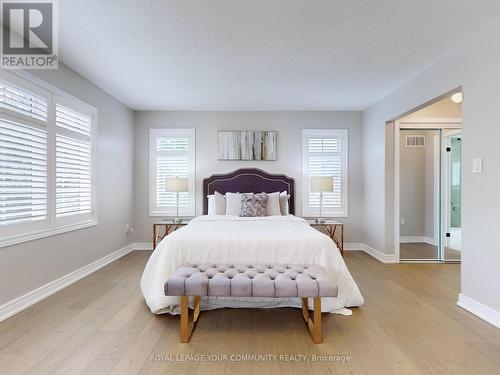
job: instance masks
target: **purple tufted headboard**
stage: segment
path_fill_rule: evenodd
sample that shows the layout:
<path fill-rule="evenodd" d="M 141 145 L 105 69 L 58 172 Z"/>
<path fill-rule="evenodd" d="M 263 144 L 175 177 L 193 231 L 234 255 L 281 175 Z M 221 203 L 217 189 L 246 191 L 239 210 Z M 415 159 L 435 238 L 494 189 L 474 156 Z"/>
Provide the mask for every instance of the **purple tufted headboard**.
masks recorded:
<path fill-rule="evenodd" d="M 244 168 L 225 174 L 219 174 L 213 175 L 203 180 L 203 213 L 205 216 L 208 212 L 208 200 L 207 196 L 212 194 L 216 191 L 222 194 L 229 192 L 251 193 L 249 192 L 258 193 L 263 192 L 268 193 L 286 191 L 290 194 L 289 209 L 289 214 L 294 214 L 294 179 L 282 174 L 271 174 L 262 170 L 254 168 Z"/>

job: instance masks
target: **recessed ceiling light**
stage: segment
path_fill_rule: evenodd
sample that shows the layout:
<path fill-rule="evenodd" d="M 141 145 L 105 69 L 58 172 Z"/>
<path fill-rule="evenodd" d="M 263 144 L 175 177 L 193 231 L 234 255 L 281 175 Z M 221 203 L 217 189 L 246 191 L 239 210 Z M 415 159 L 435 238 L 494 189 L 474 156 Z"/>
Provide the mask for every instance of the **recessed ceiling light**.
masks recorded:
<path fill-rule="evenodd" d="M 457 92 L 451 96 L 451 100 L 455 103 L 457 104 L 461 103 L 463 99 L 463 95 L 462 92 Z"/>

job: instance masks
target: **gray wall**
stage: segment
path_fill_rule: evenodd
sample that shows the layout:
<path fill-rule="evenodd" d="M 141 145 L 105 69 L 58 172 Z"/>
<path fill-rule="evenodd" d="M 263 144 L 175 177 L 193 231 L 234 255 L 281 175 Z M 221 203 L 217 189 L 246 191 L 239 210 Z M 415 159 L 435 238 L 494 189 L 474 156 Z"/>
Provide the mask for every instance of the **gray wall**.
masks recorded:
<path fill-rule="evenodd" d="M 99 226 L 65 233 L 0 249 L 0 305 L 93 262 L 121 248 L 131 242 L 124 230 L 126 223 L 132 222 L 133 153 L 134 115 L 130 109 L 76 73 L 60 63 L 58 70 L 48 71 L 30 71 L 36 76 L 98 108 L 98 212 Z"/>
<path fill-rule="evenodd" d="M 136 232 L 136 241 L 151 242 L 151 227 L 156 218 L 149 217 L 148 206 L 149 193 L 148 186 L 149 176 L 148 151 L 149 129 L 167 127 L 196 128 L 196 211 L 198 215 L 202 213 L 202 180 L 215 173 L 227 172 L 244 167 L 255 167 L 274 173 L 284 173 L 296 179 L 296 216 L 301 214 L 301 136 L 303 128 L 349 128 L 349 217 L 338 220 L 346 223 L 346 242 L 362 242 L 361 228 L 363 211 L 362 192 L 362 118 L 361 112 L 136 112 L 135 154 L 134 221 Z M 278 130 L 277 161 L 217 161 L 217 130 L 248 130 Z"/>
<path fill-rule="evenodd" d="M 463 187 L 462 206 L 462 294 L 500 312 L 500 275 L 498 268 L 500 261 L 497 233 L 500 226 L 500 199 L 496 199 L 500 178 L 497 167 L 500 162 L 498 112 L 500 77 L 500 50 L 497 46 L 500 32 L 500 18 L 495 23 L 489 24 L 480 32 L 472 35 L 457 48 L 448 53 L 435 63 L 365 111 L 363 117 L 364 157 L 364 214 L 365 242 L 370 246 L 387 254 L 394 254 L 393 242 L 387 240 L 385 216 L 386 205 L 385 166 L 385 123 L 394 118 L 455 88 L 462 86 L 464 94 L 463 111 L 463 162 L 462 179 Z M 484 171 L 480 174 L 472 174 L 472 159 L 481 157 L 484 162 Z"/>

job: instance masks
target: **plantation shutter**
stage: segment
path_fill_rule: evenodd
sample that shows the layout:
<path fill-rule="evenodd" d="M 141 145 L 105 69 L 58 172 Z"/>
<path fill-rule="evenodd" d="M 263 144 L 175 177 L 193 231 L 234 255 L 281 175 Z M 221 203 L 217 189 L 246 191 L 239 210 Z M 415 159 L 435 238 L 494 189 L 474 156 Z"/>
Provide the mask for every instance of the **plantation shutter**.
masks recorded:
<path fill-rule="evenodd" d="M 182 177 L 189 178 L 189 192 L 179 192 L 179 211 L 181 215 L 188 216 L 194 215 L 194 130 L 190 129 L 152 129 L 151 143 L 150 147 L 151 151 L 151 161 L 153 162 L 151 194 L 152 196 L 151 215 L 171 215 L 175 213 L 176 209 L 176 193 L 170 192 L 165 192 L 165 181 L 167 177 Z"/>
<path fill-rule="evenodd" d="M 93 190 L 92 129 L 92 117 L 83 114 L 57 103 L 56 108 L 56 207 L 56 218 L 91 213 L 93 208 Z"/>
<path fill-rule="evenodd" d="M 47 120 L 47 100 L 19 87 L 0 81 L 0 108 L 10 111 L 20 115 L 46 122 Z"/>
<path fill-rule="evenodd" d="M 46 130 L 18 123 L 0 119 L 0 225 L 19 223 L 38 220 L 43 220 L 47 218 L 47 135 Z"/>
<path fill-rule="evenodd" d="M 40 90 L 33 87 L 33 91 L 26 89 L 18 79 L 14 78 L 15 83 L 10 83 L 0 80 L 0 227 L 5 237 L 16 234 L 20 231 L 25 230 L 28 226 L 33 229 L 40 229 L 46 224 L 48 216 L 47 119 L 47 99 Z M 15 225 L 10 224 L 23 224 L 23 226 Z"/>
<path fill-rule="evenodd" d="M 347 215 L 347 131 L 342 129 L 336 129 L 328 130 L 304 130 L 303 155 L 304 193 L 304 216 L 317 216 L 319 212 L 320 200 L 320 193 L 314 193 L 310 192 L 310 180 L 312 176 L 333 176 L 334 186 L 334 192 L 323 192 L 323 211 L 324 215 L 332 216 L 342 216 Z"/>

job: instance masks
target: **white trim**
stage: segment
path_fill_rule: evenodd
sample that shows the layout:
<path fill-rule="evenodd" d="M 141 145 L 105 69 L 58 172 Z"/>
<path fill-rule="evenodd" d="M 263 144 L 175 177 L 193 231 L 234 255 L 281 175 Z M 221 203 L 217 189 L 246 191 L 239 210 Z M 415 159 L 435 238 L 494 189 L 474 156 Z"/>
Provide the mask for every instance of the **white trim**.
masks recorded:
<path fill-rule="evenodd" d="M 126 255 L 134 250 L 134 244 L 130 244 L 102 258 L 61 277 L 46 284 L 0 306 L 0 322 L 31 306 L 68 286 L 89 275 L 118 259 Z"/>
<path fill-rule="evenodd" d="M 406 127 L 411 124 L 413 128 L 428 127 L 433 124 L 439 124 L 439 128 L 446 128 L 451 125 L 453 128 L 460 127 L 461 129 L 462 123 L 462 117 L 419 117 L 421 118 L 407 119 L 409 120 L 401 119 L 398 121 L 402 126 L 402 128 Z"/>
<path fill-rule="evenodd" d="M 396 258 L 394 254 L 385 254 L 371 247 L 364 243 L 344 243 L 344 251 L 362 251 L 371 256 L 377 260 L 385 264 L 390 264 L 397 263 Z"/>
<path fill-rule="evenodd" d="M 397 120 L 394 123 L 394 135 L 393 139 L 394 155 L 393 165 L 394 185 L 393 187 L 394 191 L 394 220 L 393 224 L 394 228 L 393 233 L 394 231 L 394 251 L 396 262 L 399 263 L 400 261 L 400 232 L 401 228 L 400 207 L 400 146 L 400 139 L 401 133 L 400 128 L 400 124 Z"/>
<path fill-rule="evenodd" d="M 363 250 L 366 245 L 362 243 L 344 243 L 344 251 L 365 251 Z"/>
<path fill-rule="evenodd" d="M 475 300 L 460 293 L 458 298 L 457 305 L 464 309 L 500 329 L 500 312 L 497 311 Z"/>
<path fill-rule="evenodd" d="M 394 254 L 385 254 L 365 244 L 364 245 L 363 251 L 381 262 L 386 264 L 390 264 L 397 263 L 396 258 Z"/>
<path fill-rule="evenodd" d="M 68 232 L 82 229 L 98 225 L 97 220 L 93 219 L 90 220 L 71 225 L 55 227 L 54 228 L 46 229 L 21 235 L 8 237 L 0 241 L 0 248 L 10 246 L 21 243 L 43 238 L 60 234 Z"/>
<path fill-rule="evenodd" d="M 135 252 L 136 251 L 152 251 L 153 249 L 153 245 L 151 242 L 147 242 L 145 243 L 135 243 L 133 244 Z"/>

